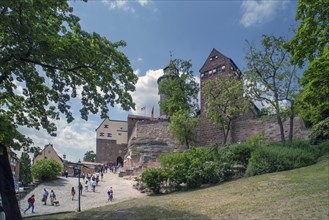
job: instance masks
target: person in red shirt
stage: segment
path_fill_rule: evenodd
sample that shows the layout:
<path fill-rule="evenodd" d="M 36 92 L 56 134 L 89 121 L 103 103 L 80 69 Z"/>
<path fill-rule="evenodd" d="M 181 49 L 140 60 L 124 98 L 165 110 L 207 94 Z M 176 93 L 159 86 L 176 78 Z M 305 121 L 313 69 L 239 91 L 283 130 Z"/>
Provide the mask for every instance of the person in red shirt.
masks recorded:
<path fill-rule="evenodd" d="M 25 215 L 27 213 L 25 212 L 31 208 L 32 208 L 32 213 L 34 213 L 34 201 L 35 203 L 34 193 L 28 200 L 28 207 L 24 212 Z"/>

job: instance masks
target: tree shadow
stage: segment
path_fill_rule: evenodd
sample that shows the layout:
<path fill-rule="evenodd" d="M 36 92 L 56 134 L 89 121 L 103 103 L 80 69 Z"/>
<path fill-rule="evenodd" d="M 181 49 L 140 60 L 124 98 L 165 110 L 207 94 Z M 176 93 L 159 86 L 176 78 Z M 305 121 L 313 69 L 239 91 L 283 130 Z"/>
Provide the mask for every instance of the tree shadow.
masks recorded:
<path fill-rule="evenodd" d="M 141 207 L 134 207 L 123 209 L 108 210 L 104 210 L 104 206 L 101 210 L 95 209 L 80 213 L 73 219 L 132 219 L 136 220 L 140 219 L 196 219 L 210 220 L 211 218 L 206 215 L 194 213 L 187 211 L 181 210 L 183 211 L 172 209 L 167 209 L 162 207 L 156 206 L 145 206 Z"/>

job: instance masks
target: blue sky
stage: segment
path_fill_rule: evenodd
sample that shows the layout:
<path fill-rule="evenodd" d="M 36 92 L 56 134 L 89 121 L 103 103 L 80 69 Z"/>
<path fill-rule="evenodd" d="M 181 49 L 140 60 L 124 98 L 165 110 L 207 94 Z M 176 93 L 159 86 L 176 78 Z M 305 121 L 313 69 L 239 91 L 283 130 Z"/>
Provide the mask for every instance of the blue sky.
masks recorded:
<path fill-rule="evenodd" d="M 104 0 L 90 0 L 86 3 L 79 1 L 69 1 L 76 15 L 80 17 L 80 23 L 83 29 L 89 32 L 96 32 L 113 42 L 124 40 L 127 44 L 126 48 L 121 48 L 131 62 L 131 66 L 139 77 L 136 87 L 136 92 L 132 94 L 136 105 L 136 111 L 126 112 L 116 106 L 110 109 L 109 117 L 113 120 L 127 120 L 127 114 L 136 114 L 149 116 L 153 105 L 155 109 L 155 116 L 159 115 L 157 87 L 156 81 L 162 74 L 162 69 L 168 64 L 170 57 L 170 51 L 173 51 L 173 58 L 191 60 L 192 70 L 198 80 L 199 71 L 213 47 L 233 60 L 243 72 L 245 66 L 244 57 L 246 49 L 246 40 L 252 42 L 259 43 L 262 34 L 272 34 L 290 39 L 292 35 L 291 28 L 296 27 L 295 16 L 298 0 L 254 0 L 242 1 L 230 0 L 224 1 L 220 0 L 206 1 L 180 1 L 118 0 L 114 1 Z M 31 137 L 36 145 L 42 147 L 51 142 L 60 156 L 65 153 L 69 160 L 76 161 L 83 158 L 85 152 L 89 150 L 96 150 L 96 135 L 95 130 L 102 121 L 98 115 L 90 116 L 89 121 L 81 120 L 76 113 L 76 120 L 69 125 L 63 120 L 56 122 L 58 128 L 57 137 L 51 137 L 44 131 L 38 131 L 22 128 L 22 132 Z M 79 113 L 79 105 L 73 104 L 73 111 Z M 146 111 L 139 110 L 146 105 Z"/>

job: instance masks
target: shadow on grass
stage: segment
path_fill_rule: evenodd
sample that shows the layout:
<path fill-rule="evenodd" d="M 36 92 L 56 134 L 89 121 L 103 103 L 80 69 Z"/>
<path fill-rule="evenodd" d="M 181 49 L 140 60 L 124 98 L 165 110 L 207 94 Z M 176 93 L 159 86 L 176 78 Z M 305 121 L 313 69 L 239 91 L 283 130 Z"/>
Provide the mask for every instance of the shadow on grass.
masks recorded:
<path fill-rule="evenodd" d="M 38 216 L 25 217 L 24 219 L 39 220 L 44 219 L 42 220 L 49 219 L 64 219 L 79 220 L 102 219 L 100 220 L 107 219 L 132 219 L 136 220 L 151 219 L 195 219 L 210 220 L 211 218 L 205 215 L 192 213 L 187 211 L 182 211 L 167 209 L 161 207 L 155 206 L 146 206 L 144 207 L 133 207 L 124 209 L 110 210 L 102 210 L 96 209 L 83 212 L 79 213 L 75 212 L 60 213 Z"/>
<path fill-rule="evenodd" d="M 132 219 L 136 220 L 141 219 L 201 219 L 206 220 L 211 218 L 205 215 L 197 214 L 186 211 L 182 211 L 167 209 L 157 206 L 146 206 L 144 207 L 133 207 L 124 209 L 112 210 L 92 210 L 85 212 L 77 214 L 74 219 L 89 219 L 87 220 L 94 219 Z"/>

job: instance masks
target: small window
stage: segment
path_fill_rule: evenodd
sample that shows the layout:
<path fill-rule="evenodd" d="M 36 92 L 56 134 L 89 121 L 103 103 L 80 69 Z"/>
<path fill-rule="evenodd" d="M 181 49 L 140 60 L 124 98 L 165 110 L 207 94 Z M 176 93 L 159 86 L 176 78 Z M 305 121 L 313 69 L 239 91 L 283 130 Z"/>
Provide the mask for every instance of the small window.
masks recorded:
<path fill-rule="evenodd" d="M 51 150 L 48 150 L 48 154 L 51 154 Z"/>
<path fill-rule="evenodd" d="M 104 128 L 108 128 L 109 127 L 106 123 L 104 126 Z"/>
<path fill-rule="evenodd" d="M 119 133 L 117 134 L 120 136 L 123 134 Z"/>
<path fill-rule="evenodd" d="M 104 136 L 104 133 L 102 132 L 101 131 L 100 136 Z"/>
<path fill-rule="evenodd" d="M 207 71 L 204 73 L 204 77 L 207 77 L 205 78 L 209 77 L 209 71 Z"/>
<path fill-rule="evenodd" d="M 112 134 L 111 133 L 107 133 L 107 137 L 112 137 Z"/>
<path fill-rule="evenodd" d="M 120 130 L 123 130 L 123 127 L 120 127 Z"/>

